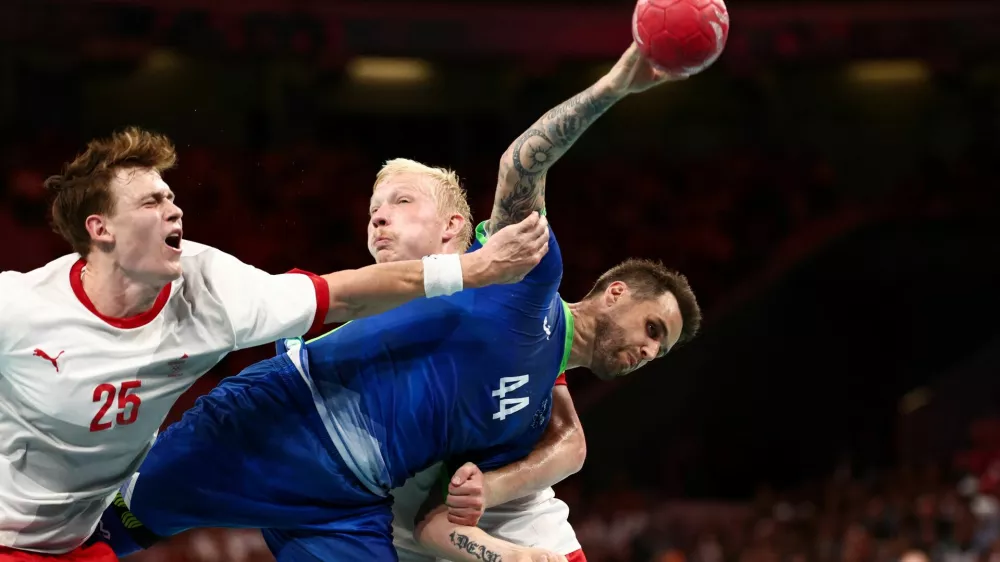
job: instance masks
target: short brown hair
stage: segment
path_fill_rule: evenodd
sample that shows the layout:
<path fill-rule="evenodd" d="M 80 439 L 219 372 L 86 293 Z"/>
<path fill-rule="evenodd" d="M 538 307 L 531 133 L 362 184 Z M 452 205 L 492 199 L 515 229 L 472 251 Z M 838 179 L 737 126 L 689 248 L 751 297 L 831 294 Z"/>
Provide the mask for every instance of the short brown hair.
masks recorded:
<path fill-rule="evenodd" d="M 114 210 L 114 199 L 109 187 L 118 169 L 149 169 L 160 173 L 173 167 L 177 159 L 173 143 L 165 136 L 133 127 L 113 133 L 110 137 L 90 141 L 85 151 L 71 162 L 64 165 L 62 173 L 48 178 L 44 183 L 45 188 L 55 194 L 51 208 L 53 229 L 65 239 L 75 251 L 86 257 L 91 250 L 91 239 L 85 223 L 87 217 L 93 214 L 111 214 Z"/>
<path fill-rule="evenodd" d="M 631 258 L 613 267 L 600 276 L 584 300 L 594 298 L 602 293 L 614 282 L 621 281 L 629 287 L 635 297 L 639 299 L 655 299 L 668 292 L 674 295 L 678 303 L 683 325 L 678 344 L 690 341 L 697 333 L 701 326 L 702 315 L 694 293 L 686 277 L 678 272 L 665 267 L 661 262 L 643 259 Z"/>

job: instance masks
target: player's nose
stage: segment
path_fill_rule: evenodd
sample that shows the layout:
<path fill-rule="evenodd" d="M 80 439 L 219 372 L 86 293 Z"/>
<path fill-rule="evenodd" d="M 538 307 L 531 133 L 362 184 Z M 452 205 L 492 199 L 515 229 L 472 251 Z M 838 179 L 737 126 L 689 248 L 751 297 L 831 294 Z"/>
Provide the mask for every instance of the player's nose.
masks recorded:
<path fill-rule="evenodd" d="M 171 201 L 167 213 L 167 219 L 171 222 L 175 222 L 181 220 L 184 214 L 182 209 L 177 205 Z"/>
<path fill-rule="evenodd" d="M 660 346 L 659 342 L 651 342 L 641 347 L 640 351 L 643 361 L 647 361 L 651 360 L 656 357 L 659 352 L 659 348 Z"/>
<path fill-rule="evenodd" d="M 375 228 L 387 226 L 389 222 L 387 214 L 381 207 L 371 216 L 371 223 Z"/>

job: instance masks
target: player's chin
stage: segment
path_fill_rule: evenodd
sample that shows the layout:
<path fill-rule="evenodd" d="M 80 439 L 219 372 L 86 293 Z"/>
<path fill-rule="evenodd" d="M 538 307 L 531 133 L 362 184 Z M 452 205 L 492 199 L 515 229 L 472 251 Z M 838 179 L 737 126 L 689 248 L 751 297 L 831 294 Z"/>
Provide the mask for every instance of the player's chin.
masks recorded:
<path fill-rule="evenodd" d="M 630 366 L 628 363 L 616 365 L 616 369 L 608 374 L 605 380 L 614 380 L 623 378 L 642 367 L 642 363 L 634 367 Z"/>
<path fill-rule="evenodd" d="M 177 259 L 175 260 L 169 260 L 162 266 L 159 276 L 163 281 L 168 283 L 178 279 L 182 276 L 183 272 L 181 260 Z"/>
<path fill-rule="evenodd" d="M 376 263 L 390 263 L 398 260 L 394 253 L 388 247 L 376 249 L 373 254 Z"/>

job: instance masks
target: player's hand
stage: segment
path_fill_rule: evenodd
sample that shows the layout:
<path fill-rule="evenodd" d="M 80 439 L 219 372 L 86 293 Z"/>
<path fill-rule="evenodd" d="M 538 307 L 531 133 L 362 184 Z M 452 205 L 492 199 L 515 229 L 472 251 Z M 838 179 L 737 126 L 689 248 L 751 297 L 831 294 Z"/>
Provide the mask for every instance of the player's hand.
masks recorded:
<path fill-rule="evenodd" d="M 471 264 L 462 262 L 466 288 L 493 284 L 506 284 L 519 282 L 540 262 L 548 250 L 549 235 L 547 219 L 537 212 L 533 212 L 519 223 L 507 226 L 494 233 L 479 251 L 464 255 L 465 260 L 479 260 Z"/>
<path fill-rule="evenodd" d="M 466 463 L 455 472 L 449 482 L 448 495 L 445 502 L 448 509 L 448 521 L 453 524 L 476 527 L 485 510 L 486 500 L 486 488 L 484 475 L 477 465 L 470 463 Z"/>
<path fill-rule="evenodd" d="M 524 548 L 515 552 L 513 559 L 516 562 L 568 562 L 566 557 L 551 551 L 537 548 Z"/>
<path fill-rule="evenodd" d="M 659 69 L 639 51 L 637 44 L 633 42 L 612 69 L 605 77 L 610 88 L 621 95 L 641 92 L 663 83 L 687 79 L 687 75 L 673 75 Z"/>

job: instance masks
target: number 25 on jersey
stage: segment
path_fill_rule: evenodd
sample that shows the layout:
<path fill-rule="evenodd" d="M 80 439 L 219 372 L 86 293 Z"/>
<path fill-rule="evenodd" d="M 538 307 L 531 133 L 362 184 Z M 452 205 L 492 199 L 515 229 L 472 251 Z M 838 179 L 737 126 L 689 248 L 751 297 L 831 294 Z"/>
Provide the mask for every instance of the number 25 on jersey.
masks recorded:
<path fill-rule="evenodd" d="M 511 398 L 506 397 L 507 394 L 523 386 L 529 382 L 529 375 L 522 375 L 513 377 L 502 377 L 500 380 L 500 388 L 492 392 L 492 396 L 500 398 L 499 405 L 499 410 L 493 414 L 492 418 L 496 420 L 504 420 L 507 416 L 515 413 L 526 407 L 529 403 L 529 397 L 524 396 Z"/>
<path fill-rule="evenodd" d="M 95 432 L 107 430 L 113 427 L 109 411 L 115 404 L 115 399 L 117 395 L 117 413 L 114 417 L 117 426 L 128 425 L 136 421 L 141 403 L 140 396 L 131 392 L 141 387 L 141 381 L 135 380 L 123 381 L 118 388 L 111 384 L 105 383 L 97 386 L 93 392 L 93 403 L 102 403 L 90 424 L 90 431 Z"/>

